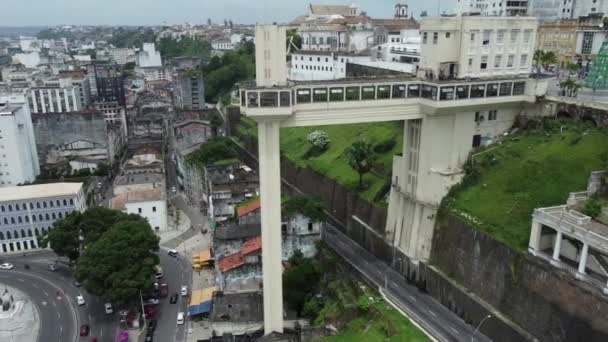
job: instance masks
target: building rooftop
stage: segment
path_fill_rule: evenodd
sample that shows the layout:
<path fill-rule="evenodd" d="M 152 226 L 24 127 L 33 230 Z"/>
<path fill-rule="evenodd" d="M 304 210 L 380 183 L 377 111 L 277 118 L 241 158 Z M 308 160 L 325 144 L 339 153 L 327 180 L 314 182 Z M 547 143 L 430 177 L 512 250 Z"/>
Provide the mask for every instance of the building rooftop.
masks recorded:
<path fill-rule="evenodd" d="M 22 106 L 20 105 L 11 105 L 13 104 L 10 105 L 0 106 L 0 115 L 5 116 L 10 115 L 14 115 L 14 113 L 18 111 Z"/>
<path fill-rule="evenodd" d="M 248 240 L 244 242 L 241 248 L 241 254 L 244 256 L 258 251 L 261 250 L 261 235 L 256 237 Z"/>
<path fill-rule="evenodd" d="M 141 184 L 156 183 L 160 183 L 164 181 L 164 177 L 162 173 L 144 173 L 142 174 L 134 174 L 122 175 L 118 176 L 115 182 L 115 186 L 126 185 Z"/>
<path fill-rule="evenodd" d="M 215 292 L 213 296 L 213 307 L 211 315 L 211 321 L 222 322 L 233 322 L 237 323 L 258 322 L 263 321 L 263 297 L 262 292 L 236 293 L 226 294 L 222 292 Z"/>
<path fill-rule="evenodd" d="M 231 225 L 224 227 L 220 227 L 216 228 L 215 233 L 215 239 L 224 240 L 231 240 L 251 238 L 257 236 L 261 235 L 261 225 L 258 223 L 255 224 Z"/>
<path fill-rule="evenodd" d="M 42 198 L 66 196 L 73 196 L 78 194 L 81 190 L 84 183 L 69 183 L 54 183 L 34 185 L 0 188 L 0 201 L 16 201 Z"/>
<path fill-rule="evenodd" d="M 312 15 L 322 16 L 331 15 L 341 15 L 346 17 L 348 16 L 352 16 L 351 6 L 345 5 L 316 5 L 310 4 L 310 11 Z"/>
<path fill-rule="evenodd" d="M 229 256 L 220 259 L 217 263 L 220 270 L 220 271 L 225 272 L 241 266 L 244 265 L 245 261 L 243 256 L 242 256 L 240 252 Z"/>
<path fill-rule="evenodd" d="M 132 191 L 124 193 L 117 194 L 111 201 L 111 206 L 113 209 L 124 210 L 127 203 L 143 202 L 152 201 L 159 201 L 163 199 L 163 193 L 161 189 L 157 188 L 157 189 L 144 190 L 140 191 Z"/>
<path fill-rule="evenodd" d="M 261 202 L 259 198 L 255 200 L 250 202 L 243 205 L 237 207 L 237 215 L 240 217 L 248 214 L 260 209 L 261 205 Z"/>

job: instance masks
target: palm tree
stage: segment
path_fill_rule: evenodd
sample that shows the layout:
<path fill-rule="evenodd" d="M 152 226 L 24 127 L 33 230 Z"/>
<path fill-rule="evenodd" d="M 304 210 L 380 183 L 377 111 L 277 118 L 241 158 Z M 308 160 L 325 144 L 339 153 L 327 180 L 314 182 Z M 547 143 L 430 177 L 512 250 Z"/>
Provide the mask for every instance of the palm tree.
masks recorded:
<path fill-rule="evenodd" d="M 547 69 L 549 64 L 556 64 L 558 60 L 557 55 L 552 51 L 550 51 L 536 50 L 534 54 L 534 60 L 537 66 L 537 68 L 542 65 L 544 69 Z M 538 70 L 539 72 L 540 74 L 540 70 Z"/>
<path fill-rule="evenodd" d="M 576 97 L 578 91 L 581 87 L 580 85 L 573 80 L 569 79 L 560 83 L 560 87 L 564 92 L 565 96 L 574 97 Z"/>

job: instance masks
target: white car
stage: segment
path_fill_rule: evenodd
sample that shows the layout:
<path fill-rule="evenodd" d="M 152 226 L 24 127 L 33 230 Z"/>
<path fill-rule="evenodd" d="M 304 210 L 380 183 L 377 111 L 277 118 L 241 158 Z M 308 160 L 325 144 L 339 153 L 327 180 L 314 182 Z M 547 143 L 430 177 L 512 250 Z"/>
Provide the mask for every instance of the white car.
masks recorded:
<path fill-rule="evenodd" d="M 177 316 L 177 324 L 179 325 L 183 325 L 184 323 L 184 312 L 179 312 Z"/>
<path fill-rule="evenodd" d="M 86 304 L 86 302 L 83 296 L 81 295 L 79 295 L 76 297 L 77 303 L 80 307 L 81 306 Z"/>
<path fill-rule="evenodd" d="M 0 269 L 7 270 L 13 269 L 14 268 L 13 264 L 9 263 L 4 263 L 0 264 Z"/>
<path fill-rule="evenodd" d="M 175 257 L 179 256 L 178 255 L 178 251 L 174 249 L 170 249 L 172 250 L 168 250 L 167 254 L 170 256 Z"/>
<path fill-rule="evenodd" d="M 112 303 L 105 303 L 104 307 L 105 309 L 105 313 L 108 314 L 112 314 L 113 312 L 113 308 L 111 304 Z"/>
<path fill-rule="evenodd" d="M 188 287 L 186 286 L 182 286 L 181 291 L 181 296 L 187 296 L 188 294 Z"/>

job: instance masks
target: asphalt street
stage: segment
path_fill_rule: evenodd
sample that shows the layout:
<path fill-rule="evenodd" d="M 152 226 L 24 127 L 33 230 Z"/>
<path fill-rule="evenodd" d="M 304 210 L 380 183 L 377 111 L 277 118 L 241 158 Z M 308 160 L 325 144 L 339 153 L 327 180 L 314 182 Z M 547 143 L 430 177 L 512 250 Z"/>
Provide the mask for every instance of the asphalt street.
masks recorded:
<path fill-rule="evenodd" d="M 109 315 L 105 313 L 103 300 L 87 293 L 83 288 L 74 286 L 72 272 L 70 268 L 61 263 L 55 264 L 56 257 L 53 253 L 46 251 L 22 256 L 11 256 L 3 259 L 15 265 L 14 270 L 0 272 L 0 282 L 5 282 L 5 278 L 15 279 L 18 283 L 8 283 L 31 296 L 41 314 L 41 327 L 40 342 L 56 341 L 60 342 L 69 341 L 88 342 L 91 337 L 96 337 L 99 342 L 113 342 L 119 331 L 119 318 L 116 312 Z M 89 336 L 83 337 L 78 336 L 81 324 L 88 324 L 90 328 Z M 83 295 L 87 303 L 83 306 L 78 306 L 75 298 L 79 295 Z M 54 273 L 47 269 L 49 264 L 54 264 L 58 267 Z M 25 269 L 26 262 L 31 269 Z M 51 314 L 46 313 L 47 307 Z M 20 277 L 24 282 L 19 281 Z"/>
<path fill-rule="evenodd" d="M 323 240 L 356 269 L 377 286 L 383 289 L 387 296 L 394 302 L 415 322 L 430 334 L 438 341 L 461 341 L 465 342 L 478 341 L 492 341 L 480 333 L 475 331 L 476 327 L 472 327 L 431 297 L 420 292 L 416 287 L 409 284 L 406 279 L 378 259 L 334 227 L 325 224 L 323 236 Z"/>

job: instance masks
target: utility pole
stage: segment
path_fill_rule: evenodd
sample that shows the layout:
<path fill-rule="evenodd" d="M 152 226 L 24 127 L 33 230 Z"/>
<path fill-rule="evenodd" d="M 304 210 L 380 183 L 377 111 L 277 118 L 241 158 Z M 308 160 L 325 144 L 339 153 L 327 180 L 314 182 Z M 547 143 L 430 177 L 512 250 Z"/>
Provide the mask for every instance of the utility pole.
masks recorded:
<path fill-rule="evenodd" d="M 492 315 L 487 315 L 479 324 L 474 331 L 471 337 L 471 342 L 474 342 L 475 340 L 475 335 L 482 325 L 486 320 L 492 317 Z"/>
<path fill-rule="evenodd" d="M 144 328 L 146 325 L 146 317 L 145 310 L 144 306 L 142 293 L 141 290 L 139 291 L 141 304 L 142 309 L 142 313 L 144 324 Z"/>

